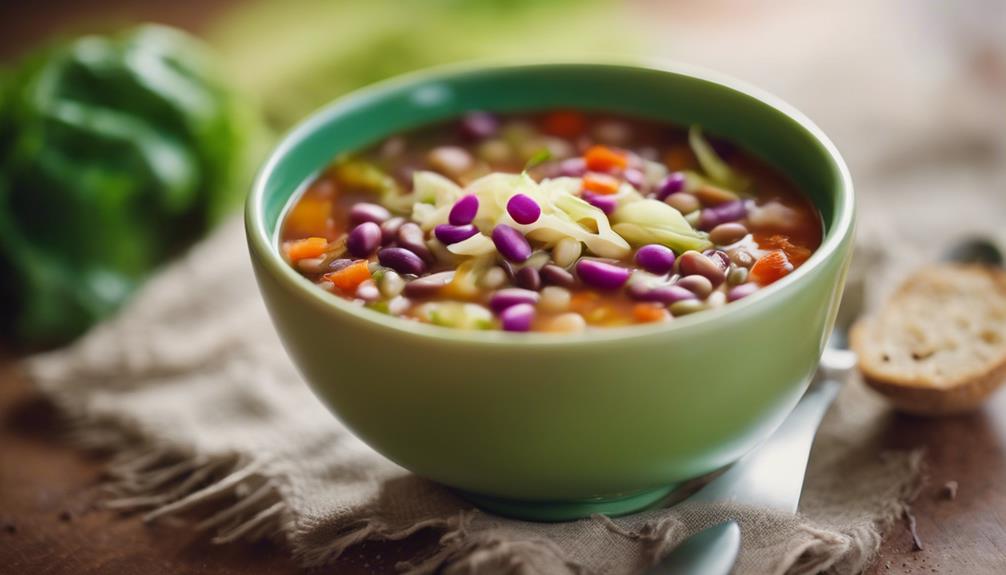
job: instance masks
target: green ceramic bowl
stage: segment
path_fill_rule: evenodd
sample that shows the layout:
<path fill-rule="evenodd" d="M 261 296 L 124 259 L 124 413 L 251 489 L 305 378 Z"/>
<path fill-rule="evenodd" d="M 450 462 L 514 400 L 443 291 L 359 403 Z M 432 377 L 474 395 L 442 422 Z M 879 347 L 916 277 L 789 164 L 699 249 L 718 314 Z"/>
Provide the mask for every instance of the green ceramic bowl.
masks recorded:
<path fill-rule="evenodd" d="M 251 255 L 261 292 L 287 351 L 319 398 L 368 445 L 408 470 L 459 490 L 478 504 L 498 512 L 531 519 L 564 520 L 598 512 L 621 514 L 653 504 L 674 484 L 730 464 L 773 431 L 795 405 L 816 366 L 837 311 L 852 244 L 854 211 L 852 183 L 842 158 L 820 130 L 794 109 L 761 91 L 706 73 L 680 67 L 653 68 L 630 65 L 553 64 L 443 69 L 409 75 L 344 96 L 305 121 L 283 140 L 259 175 L 247 203 L 246 226 Z M 739 302 L 658 325 L 600 329 L 576 335 L 469 332 L 401 320 L 359 307 L 316 288 L 290 268 L 278 254 L 277 228 L 290 198 L 337 154 L 363 147 L 391 134 L 473 110 L 514 111 L 566 107 L 612 111 L 684 124 L 699 123 L 710 133 L 729 138 L 786 172 L 809 194 L 823 215 L 827 235 L 820 249 L 797 272 Z"/>

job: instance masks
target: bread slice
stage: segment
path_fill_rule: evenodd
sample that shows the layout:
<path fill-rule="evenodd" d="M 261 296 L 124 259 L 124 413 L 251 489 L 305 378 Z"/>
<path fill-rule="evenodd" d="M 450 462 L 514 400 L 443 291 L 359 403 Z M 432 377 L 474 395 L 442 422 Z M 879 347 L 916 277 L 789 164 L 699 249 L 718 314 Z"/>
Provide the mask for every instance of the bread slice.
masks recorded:
<path fill-rule="evenodd" d="M 908 278 L 878 314 L 858 321 L 851 331 L 851 344 L 859 359 L 859 367 L 867 383 L 890 400 L 899 410 L 920 415 L 935 415 L 959 413 L 974 409 L 1006 380 L 1006 271 L 981 265 L 944 263 L 930 266 Z"/>

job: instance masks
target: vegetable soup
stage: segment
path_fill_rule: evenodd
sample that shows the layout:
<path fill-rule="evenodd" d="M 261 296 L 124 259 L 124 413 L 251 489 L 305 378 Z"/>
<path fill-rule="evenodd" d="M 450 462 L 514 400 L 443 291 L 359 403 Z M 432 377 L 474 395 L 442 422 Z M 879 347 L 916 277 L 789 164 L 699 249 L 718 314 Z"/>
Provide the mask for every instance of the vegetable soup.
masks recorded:
<path fill-rule="evenodd" d="M 813 206 L 783 174 L 730 143 L 705 136 L 700 126 L 684 128 L 654 121 L 572 110 L 554 110 L 541 113 L 502 115 L 479 112 L 388 138 L 369 149 L 337 158 L 295 198 L 285 214 L 279 246 L 290 265 L 323 290 L 380 313 L 460 329 L 500 329 L 508 331 L 577 332 L 589 329 L 668 321 L 744 298 L 792 272 L 809 258 L 822 241 L 822 220 Z"/>

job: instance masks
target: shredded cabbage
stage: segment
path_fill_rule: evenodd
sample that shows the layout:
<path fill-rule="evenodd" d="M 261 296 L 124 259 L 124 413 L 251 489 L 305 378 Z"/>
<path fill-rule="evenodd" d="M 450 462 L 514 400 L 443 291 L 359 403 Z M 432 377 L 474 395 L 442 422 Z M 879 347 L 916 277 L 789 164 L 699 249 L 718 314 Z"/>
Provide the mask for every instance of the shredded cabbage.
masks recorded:
<path fill-rule="evenodd" d="M 412 219 L 417 222 L 425 232 L 439 224 L 447 223 L 450 210 L 455 202 L 464 194 L 464 190 L 451 180 L 437 173 L 428 171 L 416 171 L 413 176 L 413 192 L 407 197 L 412 204 Z"/>
<path fill-rule="evenodd" d="M 454 299 L 467 300 L 477 299 L 481 292 L 478 286 L 478 282 L 488 269 L 495 264 L 495 255 L 469 258 L 458 266 L 451 282 L 442 289 L 441 293 Z"/>
<path fill-rule="evenodd" d="M 570 237 L 582 242 L 597 255 L 616 258 L 624 257 L 630 250 L 628 243 L 612 230 L 607 217 L 602 211 L 576 196 L 582 185 L 580 179 L 566 177 L 543 180 L 539 183 L 526 174 L 494 173 L 474 181 L 466 188 L 465 193 L 475 194 L 479 199 L 479 208 L 474 223 L 485 234 L 489 234 L 494 226 L 504 222 L 534 240 L 553 244 L 563 237 Z M 535 200 L 543 210 L 538 220 L 531 224 L 520 224 L 514 221 L 506 211 L 506 205 L 510 198 L 517 193 L 525 194 Z"/>
<path fill-rule="evenodd" d="M 372 163 L 350 156 L 345 156 L 337 159 L 330 169 L 339 182 L 354 189 L 377 194 L 380 198 L 380 203 L 393 212 L 404 214 L 408 213 L 414 204 L 413 194 L 402 194 L 399 186 L 395 180 L 380 168 Z"/>
<path fill-rule="evenodd" d="M 697 125 L 692 125 L 689 131 L 689 143 L 699 163 L 704 171 L 713 182 L 737 192 L 745 192 L 750 185 L 750 181 L 731 167 L 719 157 L 711 145 L 703 136 L 701 127 Z"/>
<path fill-rule="evenodd" d="M 694 229 L 680 212 L 664 202 L 652 199 L 643 199 L 622 205 L 612 214 L 613 230 L 631 243 L 638 245 L 652 243 L 662 244 L 680 253 L 689 250 L 702 250 L 712 246 L 705 234 Z"/>
<path fill-rule="evenodd" d="M 423 304 L 416 309 L 419 318 L 435 325 L 464 329 L 492 329 L 494 325 L 493 316 L 489 309 L 477 304 L 451 301 L 437 301 Z"/>
<path fill-rule="evenodd" d="M 481 234 L 476 234 L 465 240 L 447 246 L 448 251 L 457 255 L 472 256 L 478 256 L 493 253 L 496 249 L 493 241 L 485 235 Z"/>

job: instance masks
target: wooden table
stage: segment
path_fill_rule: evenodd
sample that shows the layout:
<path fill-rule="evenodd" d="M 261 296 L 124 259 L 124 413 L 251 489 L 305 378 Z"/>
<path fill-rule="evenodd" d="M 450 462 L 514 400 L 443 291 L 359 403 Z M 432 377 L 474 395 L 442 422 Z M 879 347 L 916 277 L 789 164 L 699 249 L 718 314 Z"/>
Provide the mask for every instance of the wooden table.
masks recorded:
<path fill-rule="evenodd" d="M 77 451 L 60 436 L 64 427 L 53 408 L 36 394 L 8 359 L 0 367 L 0 573 L 33 573 L 80 575 L 94 573 L 206 575 L 240 573 L 244 575 L 294 573 L 299 571 L 279 546 L 271 544 L 216 546 L 203 542 L 188 529 L 164 525 L 146 526 L 140 519 L 95 508 L 103 459 Z M 892 414 L 888 431 L 877 440 L 877 450 L 926 446 L 929 479 L 913 508 L 924 550 L 913 552 L 910 534 L 903 523 L 894 525 L 871 574 L 959 573 L 972 575 L 1006 573 L 1006 393 L 1000 393 L 983 411 L 969 416 L 941 419 L 921 419 Z M 394 572 L 393 563 L 434 540 L 436 534 L 428 533 L 403 543 L 361 545 L 332 570 L 341 574 Z M 947 481 L 956 481 L 960 487 L 956 499 L 947 499 L 942 492 Z"/>

